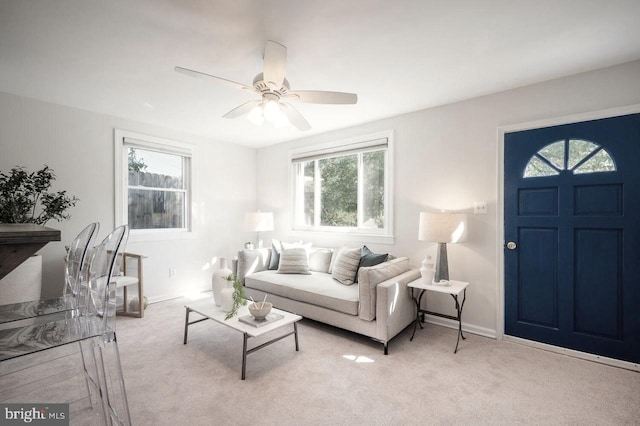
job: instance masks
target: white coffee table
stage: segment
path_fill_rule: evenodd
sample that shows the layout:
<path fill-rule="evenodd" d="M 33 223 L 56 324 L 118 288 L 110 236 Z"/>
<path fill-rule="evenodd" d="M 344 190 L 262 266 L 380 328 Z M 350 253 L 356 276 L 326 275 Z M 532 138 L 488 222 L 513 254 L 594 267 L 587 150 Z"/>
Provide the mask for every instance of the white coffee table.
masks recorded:
<path fill-rule="evenodd" d="M 238 318 L 249 314 L 248 306 L 242 306 L 239 310 L 237 315 L 229 320 L 225 320 L 226 312 L 222 311 L 221 307 L 216 306 L 212 298 L 208 298 L 185 304 L 186 312 L 184 335 L 184 344 L 187 345 L 188 326 L 209 319 L 231 328 L 242 333 L 244 337 L 242 361 L 242 370 L 241 379 L 245 381 L 246 369 L 246 359 L 247 355 L 289 336 L 294 334 L 296 351 L 299 351 L 298 335 L 296 322 L 302 319 L 301 316 L 273 308 L 271 313 L 283 315 L 283 318 L 264 325 L 260 327 L 256 327 L 242 322 Z M 293 323 L 293 331 L 283 335 L 278 336 L 260 345 L 247 350 L 247 342 L 250 337 L 258 337 L 267 333 L 288 325 Z M 190 312 L 194 312 L 205 317 L 189 322 Z"/>

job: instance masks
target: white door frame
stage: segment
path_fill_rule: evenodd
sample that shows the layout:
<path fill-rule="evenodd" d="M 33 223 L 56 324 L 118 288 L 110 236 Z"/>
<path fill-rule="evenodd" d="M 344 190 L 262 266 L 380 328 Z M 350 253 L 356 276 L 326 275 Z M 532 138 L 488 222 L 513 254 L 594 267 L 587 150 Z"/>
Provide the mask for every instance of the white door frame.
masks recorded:
<path fill-rule="evenodd" d="M 584 121 L 607 118 L 629 114 L 640 113 L 640 104 L 570 115 L 497 127 L 498 158 L 497 219 L 496 269 L 497 282 L 496 293 L 496 305 L 497 309 L 496 326 L 496 339 L 528 344 L 548 350 L 564 353 L 583 358 L 640 371 L 640 365 L 557 347 L 530 341 L 510 336 L 504 334 L 504 252 L 503 248 L 504 242 L 504 137 L 506 133 L 580 122 Z"/>

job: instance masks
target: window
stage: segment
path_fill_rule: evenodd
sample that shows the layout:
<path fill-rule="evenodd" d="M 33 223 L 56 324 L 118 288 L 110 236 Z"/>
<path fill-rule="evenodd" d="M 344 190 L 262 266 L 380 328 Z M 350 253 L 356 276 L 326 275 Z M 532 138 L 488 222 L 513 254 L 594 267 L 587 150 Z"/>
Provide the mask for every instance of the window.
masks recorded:
<path fill-rule="evenodd" d="M 391 208 L 390 179 L 391 162 L 390 135 L 359 139 L 296 153 L 291 156 L 293 181 L 294 228 L 300 230 L 315 230 L 369 234 L 391 235 Z"/>
<path fill-rule="evenodd" d="M 128 223 L 132 234 L 148 233 L 185 232 L 191 230 L 192 181 L 191 177 L 193 148 L 187 145 L 163 139 L 116 130 L 116 153 L 118 173 L 116 187 L 118 191 L 116 204 L 118 223 Z"/>
<path fill-rule="evenodd" d="M 559 175 L 561 171 L 565 170 L 570 171 L 574 174 L 580 174 L 615 171 L 616 169 L 614 161 L 608 152 L 603 148 L 596 144 L 585 140 L 575 139 L 570 139 L 567 141 L 563 140 L 555 142 L 546 146 L 532 156 L 525 168 L 524 173 L 524 178 L 551 176 Z"/>

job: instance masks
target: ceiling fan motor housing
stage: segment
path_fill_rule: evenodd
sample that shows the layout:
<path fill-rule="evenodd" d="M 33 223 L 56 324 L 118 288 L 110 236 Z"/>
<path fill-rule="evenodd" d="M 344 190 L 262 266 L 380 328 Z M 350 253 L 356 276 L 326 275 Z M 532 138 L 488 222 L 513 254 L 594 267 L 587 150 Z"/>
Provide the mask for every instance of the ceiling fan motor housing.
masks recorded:
<path fill-rule="evenodd" d="M 266 93 L 272 93 L 278 96 L 278 98 L 282 97 L 287 95 L 290 88 L 289 82 L 286 78 L 284 79 L 281 87 L 275 88 L 267 84 L 264 80 L 263 73 L 259 73 L 253 80 L 253 86 L 256 91 L 264 95 Z"/>

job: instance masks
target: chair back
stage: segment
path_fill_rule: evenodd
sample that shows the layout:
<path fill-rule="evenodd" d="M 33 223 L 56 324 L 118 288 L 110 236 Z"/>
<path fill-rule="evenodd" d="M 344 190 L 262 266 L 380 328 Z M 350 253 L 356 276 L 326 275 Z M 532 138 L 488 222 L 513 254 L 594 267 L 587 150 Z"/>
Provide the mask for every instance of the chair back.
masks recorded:
<path fill-rule="evenodd" d="M 99 229 L 99 223 L 95 222 L 90 224 L 81 231 L 72 242 L 69 249 L 65 266 L 65 284 L 63 296 L 68 308 L 81 308 L 80 303 L 86 299 L 86 285 L 81 285 L 87 281 L 86 275 L 90 259 L 89 252 L 89 248 L 93 240 Z"/>
<path fill-rule="evenodd" d="M 121 258 L 126 246 L 129 230 L 128 224 L 117 228 L 104 239 L 95 249 L 89 267 L 89 290 L 86 315 L 94 317 L 95 325 L 100 327 L 103 332 L 115 332 L 116 288 L 116 284 L 112 278 L 119 268 L 117 263 Z"/>

